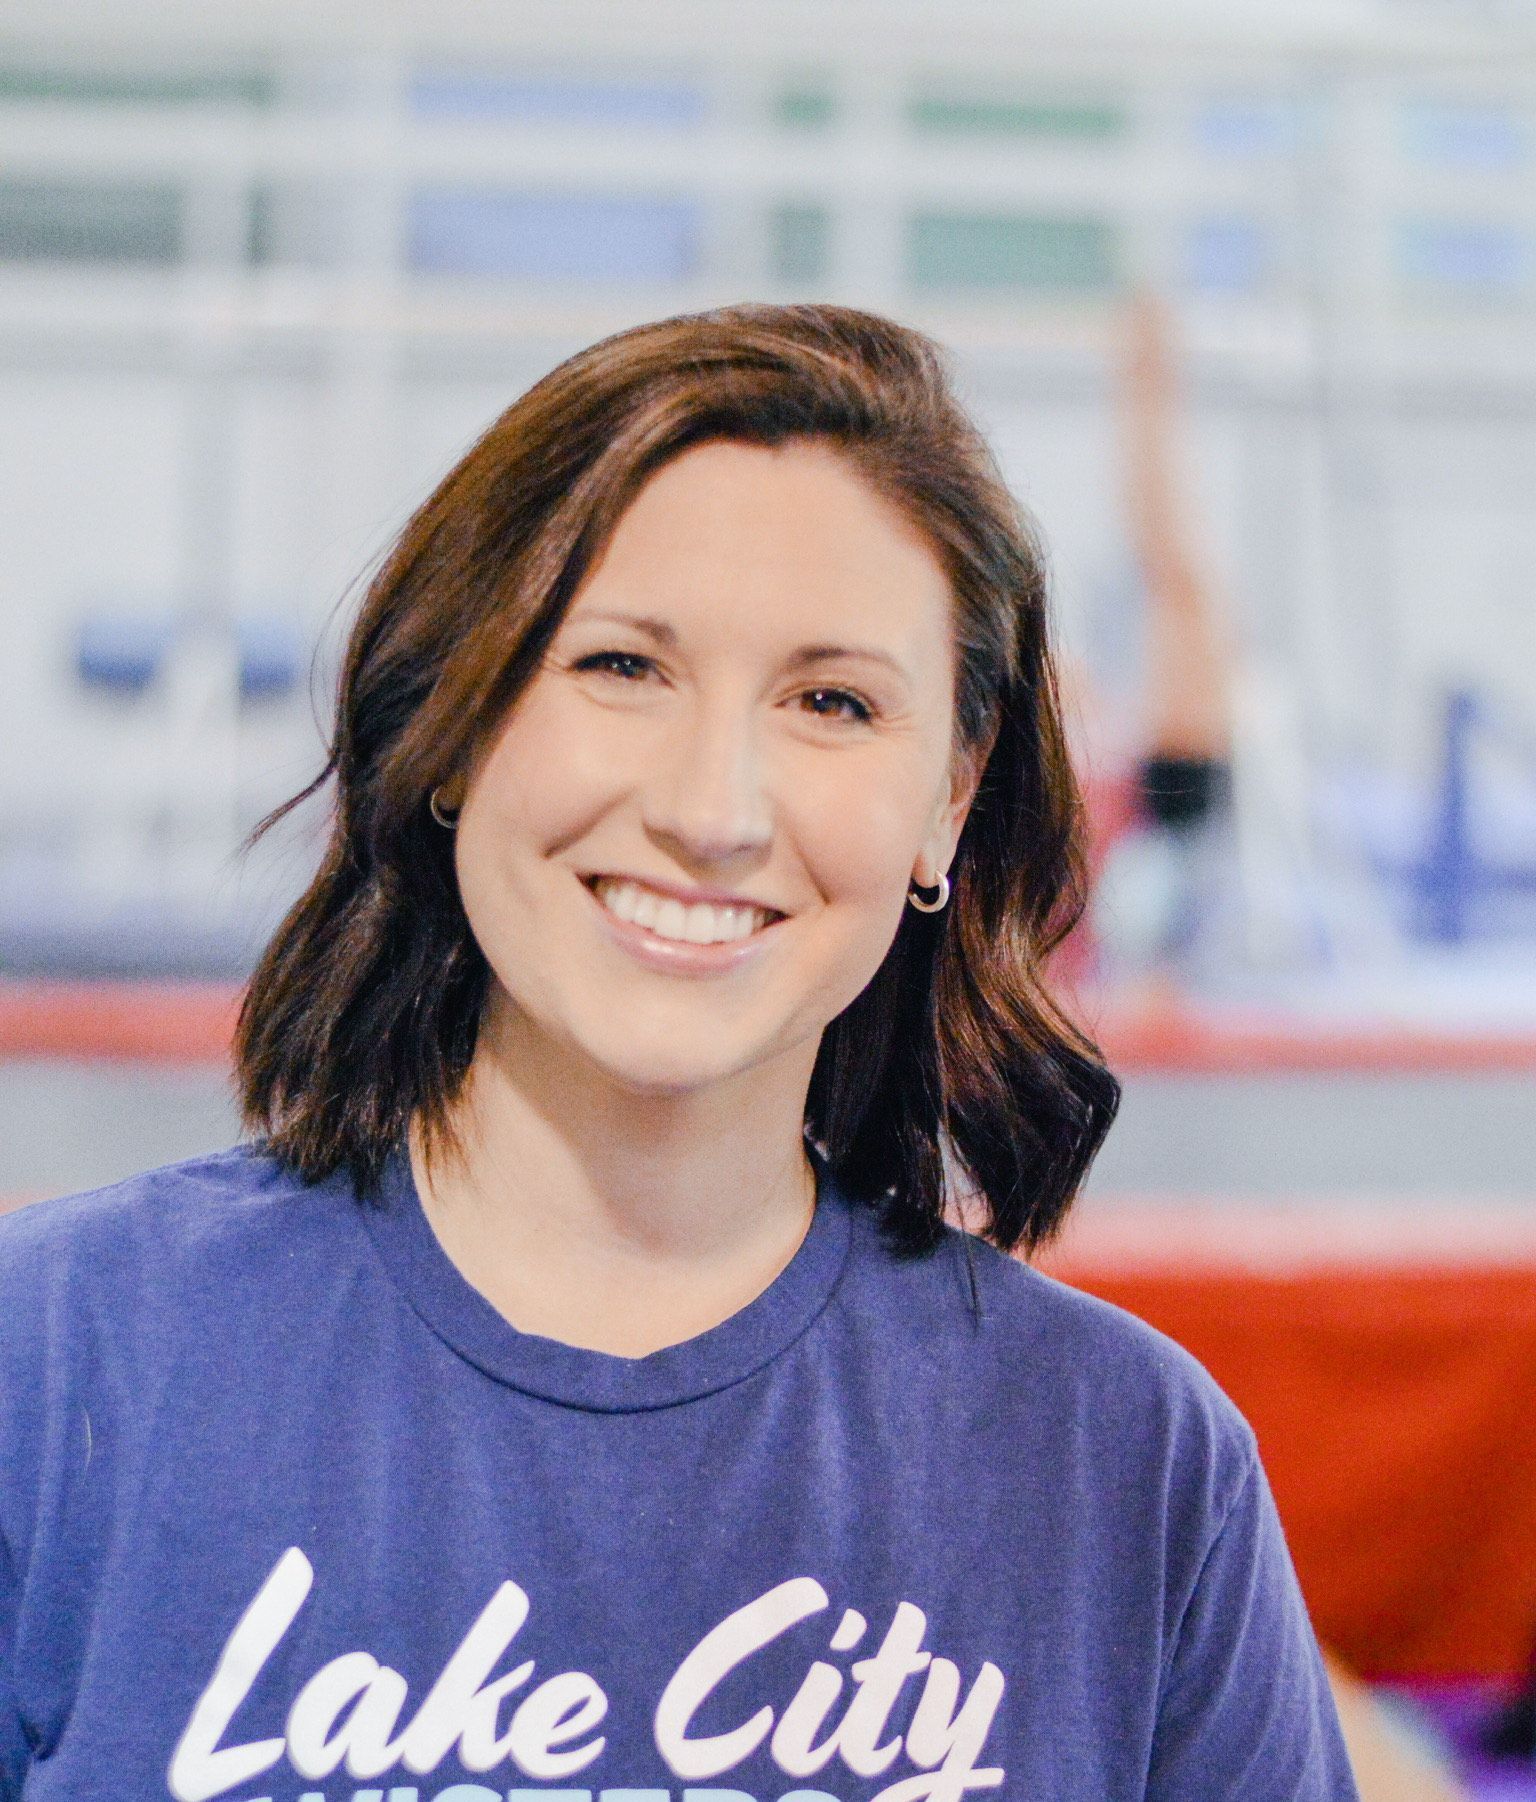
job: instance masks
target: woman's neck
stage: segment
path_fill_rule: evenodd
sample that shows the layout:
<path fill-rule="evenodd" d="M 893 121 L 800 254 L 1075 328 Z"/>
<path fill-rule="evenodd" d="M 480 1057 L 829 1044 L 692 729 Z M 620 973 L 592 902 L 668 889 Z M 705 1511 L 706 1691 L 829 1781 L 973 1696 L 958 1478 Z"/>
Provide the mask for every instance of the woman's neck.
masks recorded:
<path fill-rule="evenodd" d="M 801 1130 L 814 1045 L 802 1070 L 770 1066 L 750 1073 L 754 1080 L 681 1096 L 635 1096 L 562 1064 L 548 1043 L 533 1044 L 521 1024 L 504 1013 L 489 1019 L 452 1118 L 458 1148 L 429 1157 L 418 1126 L 411 1133 L 411 1164 L 424 1209 L 442 1248 L 463 1274 L 518 1330 L 632 1358 L 698 1335 L 734 1314 L 764 1290 L 792 1258 L 811 1222 L 817 1186 Z"/>

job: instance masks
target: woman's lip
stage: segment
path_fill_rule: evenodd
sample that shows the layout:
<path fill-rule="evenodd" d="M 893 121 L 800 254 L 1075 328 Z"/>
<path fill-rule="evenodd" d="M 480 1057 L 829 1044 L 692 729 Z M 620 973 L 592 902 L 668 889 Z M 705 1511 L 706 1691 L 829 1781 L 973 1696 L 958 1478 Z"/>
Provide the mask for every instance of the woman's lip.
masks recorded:
<path fill-rule="evenodd" d="M 635 923 L 621 920 L 598 899 L 591 879 L 580 881 L 605 927 L 616 943 L 650 968 L 677 974 L 711 975 L 731 971 L 760 953 L 774 928 L 782 922 L 783 916 L 773 919 L 743 938 L 712 944 L 701 944 L 664 938 Z"/>

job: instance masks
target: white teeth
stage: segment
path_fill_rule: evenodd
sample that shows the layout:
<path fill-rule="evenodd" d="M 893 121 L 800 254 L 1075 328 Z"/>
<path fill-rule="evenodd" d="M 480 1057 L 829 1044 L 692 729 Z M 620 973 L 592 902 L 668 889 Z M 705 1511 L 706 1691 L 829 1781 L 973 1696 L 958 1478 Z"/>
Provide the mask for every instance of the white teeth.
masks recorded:
<path fill-rule="evenodd" d="M 656 906 L 654 918 L 644 923 L 660 936 L 676 939 L 688 939 L 688 914 L 682 904 L 672 899 L 664 899 Z"/>
<path fill-rule="evenodd" d="M 620 919 L 635 919 L 635 908 L 640 905 L 640 892 L 634 883 L 604 883 L 598 892 L 610 914 L 617 914 Z"/>
<path fill-rule="evenodd" d="M 675 898 L 664 897 L 633 882 L 604 878 L 595 883 L 595 893 L 606 908 L 620 919 L 642 926 L 664 938 L 701 944 L 725 942 L 746 937 L 767 923 L 770 914 L 762 908 L 733 906 L 720 907 L 703 903 L 686 906 Z"/>

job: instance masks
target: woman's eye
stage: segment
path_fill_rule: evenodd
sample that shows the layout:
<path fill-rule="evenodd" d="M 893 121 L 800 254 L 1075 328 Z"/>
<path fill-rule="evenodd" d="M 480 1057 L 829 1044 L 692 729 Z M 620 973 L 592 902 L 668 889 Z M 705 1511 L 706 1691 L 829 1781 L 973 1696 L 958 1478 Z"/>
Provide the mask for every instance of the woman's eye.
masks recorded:
<path fill-rule="evenodd" d="M 807 698 L 829 698 L 835 706 L 852 710 L 840 715 L 817 708 L 811 709 L 822 717 L 842 717 L 866 722 L 872 719 L 873 711 L 869 704 L 850 691 L 827 688 L 818 688 L 806 692 Z"/>
<path fill-rule="evenodd" d="M 857 722 L 870 722 L 874 716 L 874 708 L 852 691 L 824 687 L 805 691 L 802 697 L 812 703 L 810 710 L 818 717 L 844 719 Z M 643 654 L 621 651 L 602 651 L 582 657 L 571 666 L 576 670 L 584 672 L 589 670 L 617 675 L 622 681 L 634 683 L 654 667 L 653 660 Z"/>
<path fill-rule="evenodd" d="M 577 661 L 573 668 L 582 671 L 589 669 L 607 669 L 627 680 L 632 678 L 629 671 L 617 669 L 616 665 L 638 666 L 649 669 L 652 660 L 641 654 L 618 651 L 606 651 L 589 655 Z"/>

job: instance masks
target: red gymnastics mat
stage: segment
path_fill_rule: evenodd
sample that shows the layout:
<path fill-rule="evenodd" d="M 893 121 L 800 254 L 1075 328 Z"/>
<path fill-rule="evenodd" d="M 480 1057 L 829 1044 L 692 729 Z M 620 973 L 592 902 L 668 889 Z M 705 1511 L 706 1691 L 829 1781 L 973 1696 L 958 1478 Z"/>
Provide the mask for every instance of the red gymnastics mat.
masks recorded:
<path fill-rule="evenodd" d="M 1526 1665 L 1536 1632 L 1536 1197 L 1498 1202 L 1465 1199 L 1277 1204 L 1240 1200 L 1194 1204 L 1148 1197 L 1087 1203 L 1060 1243 L 1037 1260 L 1044 1269 L 1142 1317 L 1186 1347 L 1211 1372 L 1253 1425 L 1319 1638 L 1367 1677 L 1440 1682 L 1512 1678 Z"/>
<path fill-rule="evenodd" d="M 1430 1030 L 1388 1022 L 1326 1023 L 1228 1011 L 1217 1014 L 1172 1004 L 1133 1014 L 1116 1011 L 1112 1005 L 1096 1011 L 1092 1028 L 1111 1066 L 1121 1072 L 1178 1074 L 1342 1070 L 1379 1073 L 1536 1072 L 1536 1035 Z M 215 983 L 104 981 L 0 978 L 0 1059 L 32 1057 L 220 1063 L 226 1059 L 240 998 L 239 986 Z"/>

